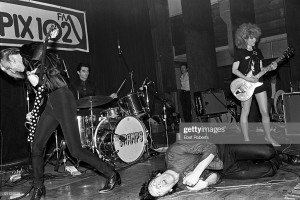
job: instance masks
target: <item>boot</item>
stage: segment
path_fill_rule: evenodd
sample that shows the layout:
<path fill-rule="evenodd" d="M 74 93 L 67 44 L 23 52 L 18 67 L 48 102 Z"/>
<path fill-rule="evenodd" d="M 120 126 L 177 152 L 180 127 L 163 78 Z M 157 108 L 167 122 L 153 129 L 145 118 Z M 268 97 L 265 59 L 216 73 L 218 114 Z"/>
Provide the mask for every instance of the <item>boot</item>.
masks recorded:
<path fill-rule="evenodd" d="M 121 179 L 120 175 L 117 171 L 113 171 L 115 172 L 112 176 L 107 179 L 104 187 L 97 192 L 100 193 L 107 193 L 113 190 L 116 185 L 120 185 L 121 183 Z"/>
<path fill-rule="evenodd" d="M 282 161 L 288 164 L 293 165 L 298 165 L 299 167 L 300 163 L 300 157 L 296 155 L 289 154 L 283 153 L 280 154 L 280 155 L 282 159 Z"/>
<path fill-rule="evenodd" d="M 45 199 L 46 191 L 45 186 L 41 186 L 43 187 L 36 187 L 32 188 L 34 189 L 31 199 L 32 200 L 37 200 L 41 199 L 42 195 Z"/>

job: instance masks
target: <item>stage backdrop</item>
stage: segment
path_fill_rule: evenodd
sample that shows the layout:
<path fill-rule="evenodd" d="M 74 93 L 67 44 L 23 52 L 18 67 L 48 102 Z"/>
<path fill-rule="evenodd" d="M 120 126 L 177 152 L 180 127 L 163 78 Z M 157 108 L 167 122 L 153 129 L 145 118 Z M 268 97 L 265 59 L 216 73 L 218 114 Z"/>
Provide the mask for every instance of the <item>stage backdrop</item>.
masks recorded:
<path fill-rule="evenodd" d="M 129 72 L 133 72 L 133 83 L 135 91 L 139 88 L 146 77 L 150 80 L 156 82 L 156 72 L 148 5 L 146 0 L 108 0 L 63 0 L 21 1 L 6 0 L 8 1 L 1 1 L 0 20 L 0 37 L 1 49 L 11 46 L 19 46 L 30 41 L 42 41 L 48 24 L 54 23 L 60 28 L 61 33 L 56 44 L 57 51 L 64 60 L 70 79 L 77 78 L 76 67 L 80 62 L 89 63 L 92 67 L 90 78 L 94 81 L 97 86 L 97 95 L 108 95 L 117 90 L 125 78 L 126 82 L 119 95 L 121 97 L 130 92 L 131 84 L 129 76 Z M 28 145 L 26 141 L 26 131 L 23 125 L 27 111 L 26 92 L 23 81 L 16 82 L 1 72 L 0 77 L 0 108 L 1 116 L 0 120 L 2 136 L 1 140 L 4 145 L 1 154 L 3 157 L 4 164 L 28 156 Z M 4 5 L 6 9 L 2 9 Z"/>

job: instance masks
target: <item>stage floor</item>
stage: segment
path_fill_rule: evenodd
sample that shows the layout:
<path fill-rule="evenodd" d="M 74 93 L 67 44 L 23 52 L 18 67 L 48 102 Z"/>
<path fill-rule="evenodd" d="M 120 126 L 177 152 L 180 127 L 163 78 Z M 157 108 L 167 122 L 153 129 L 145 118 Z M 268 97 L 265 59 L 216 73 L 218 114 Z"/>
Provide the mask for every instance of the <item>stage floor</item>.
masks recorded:
<path fill-rule="evenodd" d="M 71 176 L 69 172 L 64 172 L 64 166 L 59 166 L 59 172 L 54 171 L 54 166 L 48 163 L 45 167 L 45 175 L 46 179 L 45 183 L 47 192 L 45 199 L 67 200 L 98 199 L 139 199 L 138 195 L 142 184 L 148 177 L 151 172 L 156 169 L 160 169 L 165 167 L 164 158 L 163 152 L 158 155 L 154 156 L 145 153 L 134 163 L 130 165 L 115 161 L 116 167 L 120 174 L 122 179 L 122 185 L 116 187 L 112 192 L 105 194 L 98 194 L 98 190 L 106 183 L 104 178 L 85 166 L 80 166 L 79 170 L 83 174 L 76 176 Z M 198 192 L 194 192 L 180 191 L 170 196 L 163 197 L 160 199 L 182 199 L 186 200 L 206 199 L 261 199 L 284 199 L 287 194 L 291 193 L 296 185 L 300 182 L 299 175 L 300 166 L 283 165 L 275 177 L 252 180 L 224 180 L 217 186 L 218 188 L 209 191 L 205 190 Z M 1 189 L 1 199 L 10 199 L 14 195 L 24 193 L 29 189 L 31 182 L 30 174 L 20 180 L 14 183 L 6 181 Z M 166 137 L 164 132 L 153 133 L 153 140 L 158 147 L 166 147 Z M 300 154 L 300 145 L 283 145 L 278 149 L 288 151 L 294 154 Z M 176 132 L 168 132 L 168 141 L 171 145 L 175 140 L 176 136 Z M 283 182 L 275 183 L 267 183 L 273 180 L 280 180 Z M 26 200 L 30 199 L 31 194 L 23 199 Z M 236 186 L 234 187 L 220 188 L 224 186 Z M 72 165 L 68 161 L 66 165 Z M 10 177 L 4 177 L 5 181 Z M 159 148 L 163 150 L 164 148 Z"/>

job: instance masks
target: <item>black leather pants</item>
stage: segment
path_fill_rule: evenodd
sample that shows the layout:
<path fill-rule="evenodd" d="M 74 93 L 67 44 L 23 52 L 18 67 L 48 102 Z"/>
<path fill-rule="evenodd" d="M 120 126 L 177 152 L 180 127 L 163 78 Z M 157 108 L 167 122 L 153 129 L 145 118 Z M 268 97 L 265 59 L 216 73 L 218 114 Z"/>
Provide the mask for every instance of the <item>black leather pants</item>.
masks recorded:
<path fill-rule="evenodd" d="M 61 126 L 62 132 L 68 148 L 71 155 L 81 161 L 84 161 L 92 166 L 107 177 L 111 177 L 114 173 L 113 169 L 92 152 L 86 149 L 83 149 L 81 145 L 80 136 L 76 117 L 76 103 L 73 95 L 67 87 L 62 88 L 58 89 L 50 94 L 44 111 L 41 116 L 38 123 L 32 147 L 32 158 L 33 176 L 33 180 L 34 186 L 39 187 L 43 185 L 44 180 L 43 176 L 44 172 L 43 162 L 44 164 L 43 153 L 45 148 L 48 140 L 59 124 Z"/>
<path fill-rule="evenodd" d="M 250 179 L 266 177 L 274 176 L 279 168 L 281 164 L 281 160 L 272 145 L 258 144 L 251 144 L 247 145 L 243 144 L 229 144 L 225 146 L 226 160 L 226 164 L 227 168 L 223 170 L 222 177 L 229 179 Z"/>
<path fill-rule="evenodd" d="M 187 91 L 181 90 L 180 95 L 180 99 L 182 108 L 183 116 L 185 122 L 190 122 L 192 121 L 191 110 L 191 100 L 190 91 Z"/>

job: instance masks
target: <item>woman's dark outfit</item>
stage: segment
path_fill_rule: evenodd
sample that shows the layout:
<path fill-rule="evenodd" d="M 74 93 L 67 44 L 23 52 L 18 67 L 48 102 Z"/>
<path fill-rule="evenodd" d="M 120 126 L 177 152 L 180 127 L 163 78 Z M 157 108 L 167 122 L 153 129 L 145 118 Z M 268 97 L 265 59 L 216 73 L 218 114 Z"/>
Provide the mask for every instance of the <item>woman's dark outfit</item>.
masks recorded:
<path fill-rule="evenodd" d="M 246 75 L 252 70 L 252 74 L 255 76 L 257 74 L 261 71 L 260 66 L 260 60 L 264 60 L 262 59 L 264 58 L 260 49 L 256 48 L 251 51 L 249 51 L 245 49 L 238 49 L 234 57 L 234 62 L 240 61 L 238 62 L 240 62 L 238 70 L 243 74 Z M 255 89 L 253 94 L 257 94 L 261 92 L 266 91 L 265 85 L 263 84 Z M 263 81 L 262 77 L 259 81 Z"/>

